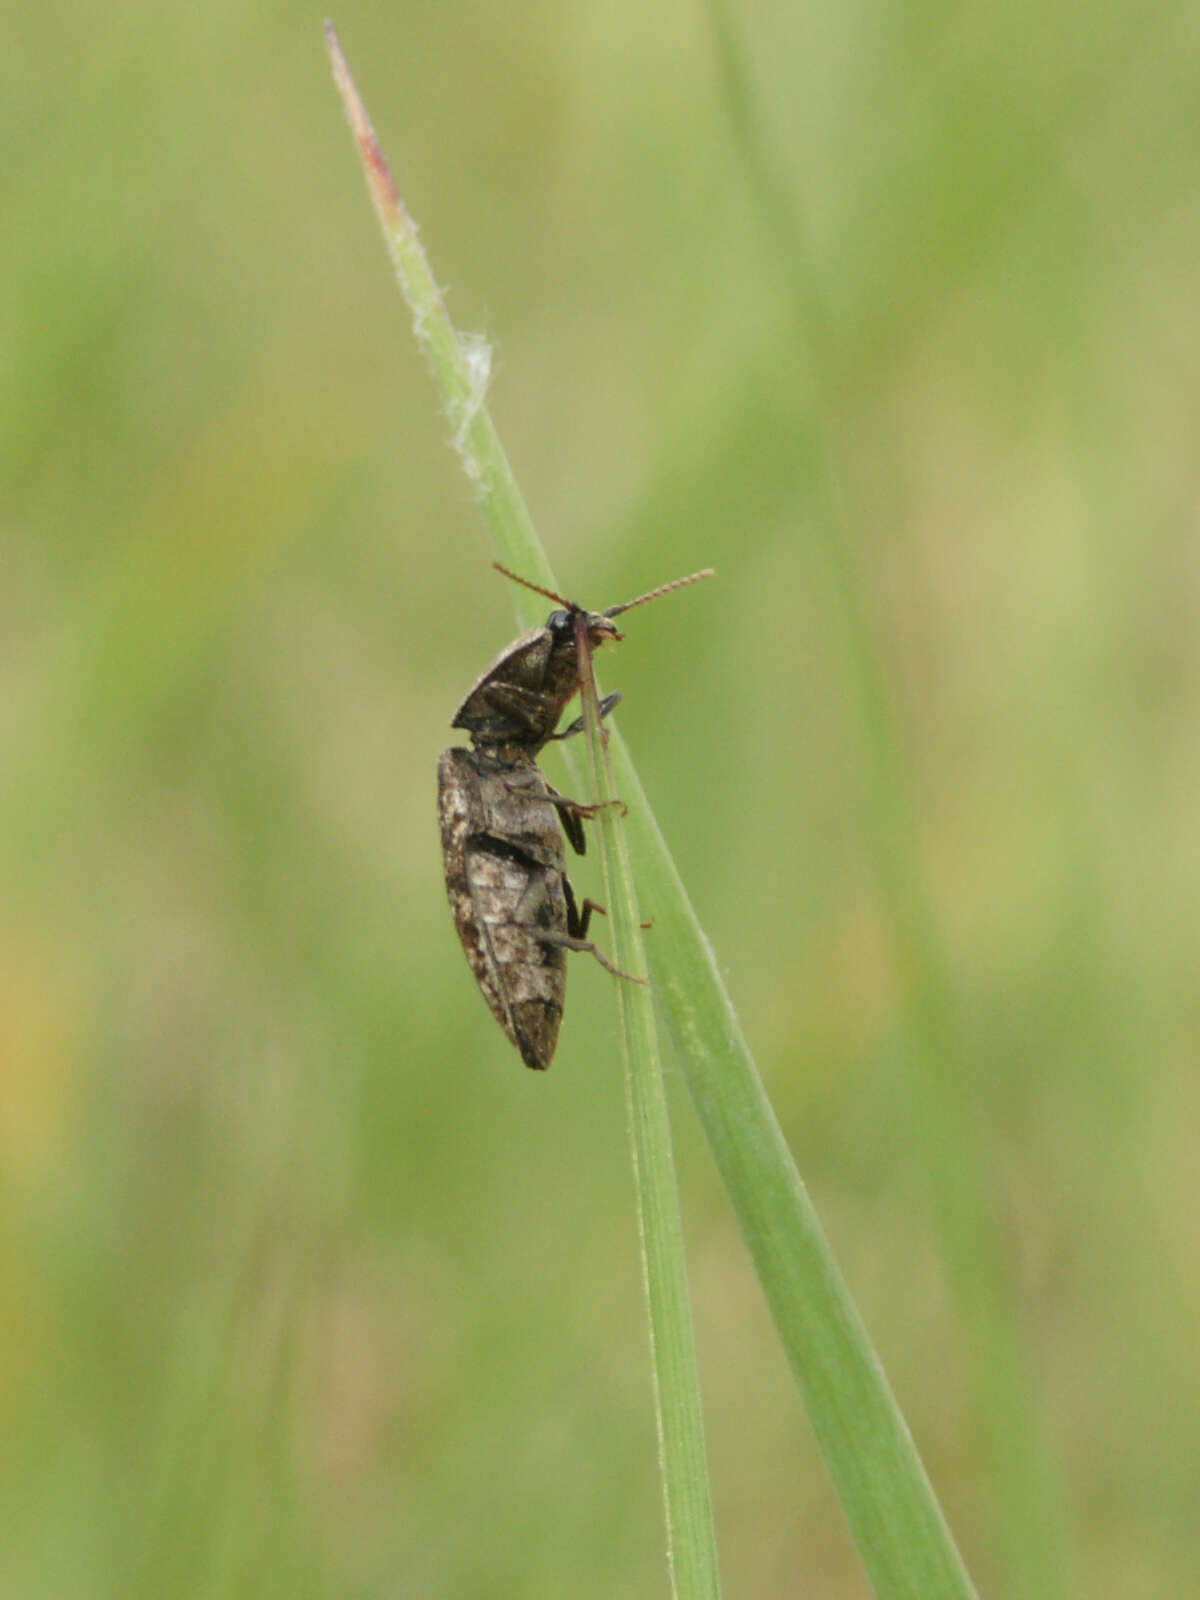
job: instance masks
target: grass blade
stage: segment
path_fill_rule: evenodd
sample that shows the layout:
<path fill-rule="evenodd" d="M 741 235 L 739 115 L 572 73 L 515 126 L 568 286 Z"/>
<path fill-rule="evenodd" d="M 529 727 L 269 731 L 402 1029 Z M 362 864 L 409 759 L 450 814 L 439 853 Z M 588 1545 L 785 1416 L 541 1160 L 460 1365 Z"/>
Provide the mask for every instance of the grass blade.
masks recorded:
<path fill-rule="evenodd" d="M 716 1540 L 705 1451 L 701 1399 L 690 1306 L 683 1235 L 667 1104 L 650 987 L 625 979 L 616 982 L 645 1289 L 650 1323 L 660 1456 L 674 1592 L 679 1596 L 716 1597 L 720 1592 Z M 600 721 L 595 680 L 589 665 L 581 686 L 592 794 L 604 805 L 596 816 L 615 964 L 632 977 L 645 978 L 646 966 L 635 881 L 616 794 L 608 751 L 609 736 Z"/>
<path fill-rule="evenodd" d="M 863 842 L 899 984 L 904 1048 L 914 1110 L 912 1121 L 949 1285 L 962 1323 L 970 1412 L 988 1464 L 992 1554 L 1013 1592 L 1031 1600 L 1062 1600 L 1069 1590 L 1064 1553 L 1063 1491 L 1037 1400 L 1037 1385 L 1021 1329 L 1009 1247 L 996 1202 L 996 1160 L 978 1116 L 978 1088 L 963 1067 L 963 1032 L 933 896 L 926 881 L 913 801 L 914 785 L 875 631 L 868 619 L 863 577 L 844 511 L 852 475 L 838 417 L 855 344 L 832 313 L 796 183 L 758 89 L 747 43 L 746 17 L 723 0 L 705 0 L 734 150 L 762 239 L 764 276 L 779 293 L 781 336 L 789 326 L 798 362 L 791 423 L 813 537 L 857 734 L 866 797 Z M 1027 173 L 1017 182 L 989 184 L 976 223 L 984 232 L 1011 229 L 1014 197 L 1028 198 Z M 942 283 L 934 246 L 921 274 L 921 294 L 937 294 Z M 919 315 L 901 291 L 895 325 L 911 329 Z M 1036 141 L 1039 151 L 1054 146 L 1047 127 Z M 860 338 L 859 349 L 877 347 L 879 333 Z M 1049 113 L 1052 124 L 1065 114 L 1060 106 Z"/>
<path fill-rule="evenodd" d="M 617 979 L 617 987 L 643 1268 L 649 1315 L 659 1451 L 672 1588 L 679 1600 L 719 1600 L 720 1583 L 681 1219 L 668 1116 L 651 995 L 646 983 Z M 397 273 L 413 311 L 415 330 L 432 368 L 454 430 L 454 441 L 470 477 L 476 481 L 502 560 L 550 588 L 557 587 L 483 402 L 487 365 L 481 342 L 462 340 L 452 326 L 416 232 L 392 180 L 332 27 L 325 27 L 334 70 Z M 645 979 L 645 960 L 632 870 L 616 807 L 609 803 L 597 813 L 615 959 L 625 973 Z M 607 732 L 601 727 L 594 678 L 588 670 L 583 693 L 585 727 L 595 795 L 601 802 L 614 799 Z"/>

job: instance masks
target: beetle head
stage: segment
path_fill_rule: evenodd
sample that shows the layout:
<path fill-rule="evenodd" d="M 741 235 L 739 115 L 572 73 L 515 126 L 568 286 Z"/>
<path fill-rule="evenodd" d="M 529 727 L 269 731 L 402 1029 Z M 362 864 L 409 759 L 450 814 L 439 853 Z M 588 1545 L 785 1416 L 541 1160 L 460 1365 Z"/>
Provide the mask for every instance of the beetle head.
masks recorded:
<path fill-rule="evenodd" d="M 546 625 L 558 644 L 566 645 L 576 640 L 576 623 L 582 620 L 589 646 L 594 650 L 607 641 L 620 642 L 624 637 L 606 613 L 587 613 L 581 608 L 571 605 L 566 609 L 555 610 L 549 617 Z"/>

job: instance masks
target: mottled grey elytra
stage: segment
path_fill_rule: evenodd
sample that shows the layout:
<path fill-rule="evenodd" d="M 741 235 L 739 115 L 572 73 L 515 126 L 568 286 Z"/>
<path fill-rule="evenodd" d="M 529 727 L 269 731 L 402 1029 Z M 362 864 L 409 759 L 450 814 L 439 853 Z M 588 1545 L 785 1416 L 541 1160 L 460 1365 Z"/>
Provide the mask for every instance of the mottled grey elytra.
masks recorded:
<path fill-rule="evenodd" d="M 567 950 L 590 952 L 613 974 L 624 977 L 586 937 L 594 902 L 577 904 L 565 871 L 564 833 L 578 854 L 586 851 L 583 823 L 597 808 L 566 799 L 551 788 L 536 762 L 545 743 L 581 732 L 582 718 L 557 733 L 557 721 L 580 687 L 593 650 L 623 638 L 611 619 L 635 606 L 712 574 L 708 568 L 600 613 L 592 613 L 499 567 L 505 575 L 556 602 L 562 609 L 506 647 L 471 688 L 450 725 L 469 731 L 473 747 L 446 749 L 439 761 L 439 809 L 447 891 L 458 934 L 480 990 L 502 1028 L 530 1068 L 547 1069 L 553 1057 L 563 1013 Z M 621 699 L 615 692 L 599 703 L 603 718 Z"/>

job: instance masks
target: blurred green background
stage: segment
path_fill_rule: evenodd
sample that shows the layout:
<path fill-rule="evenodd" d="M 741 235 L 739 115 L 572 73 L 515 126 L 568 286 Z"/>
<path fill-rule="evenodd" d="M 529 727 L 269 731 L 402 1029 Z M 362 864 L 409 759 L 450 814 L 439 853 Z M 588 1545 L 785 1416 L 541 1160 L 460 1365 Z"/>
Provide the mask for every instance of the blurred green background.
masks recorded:
<path fill-rule="evenodd" d="M 636 616 L 603 675 L 627 697 L 618 717 L 724 971 L 778 1113 L 979 1586 L 989 1595 L 1176 1596 L 1193 1591 L 1200 1550 L 1198 814 L 1200 35 L 1195 7 L 761 4 L 738 14 L 678 4 L 409 4 L 347 4 L 334 19 L 457 322 L 496 341 L 493 411 L 562 583 L 598 606 L 709 562 L 720 580 Z M 7 1597 L 618 1597 L 666 1593 L 645 1327 L 609 979 L 579 961 L 554 1071 L 525 1072 L 474 989 L 444 902 L 432 788 L 453 707 L 513 628 L 511 605 L 412 342 L 327 70 L 317 9 L 291 4 L 71 8 L 52 0 L 9 21 L 4 64 L 0 425 L 3 901 L 0 913 L 0 1593 Z M 678 1074 L 670 1067 L 723 1567 L 729 1596 L 864 1597 L 867 1589 Z M 970 1239 L 947 1267 L 954 1181 L 974 1187 L 999 1236 L 1001 1308 L 971 1290 Z M 1024 1376 L 988 1391 L 994 1328 L 1014 1329 Z M 1013 1491 L 1013 1438 L 1026 1441 L 1036 1492 Z"/>

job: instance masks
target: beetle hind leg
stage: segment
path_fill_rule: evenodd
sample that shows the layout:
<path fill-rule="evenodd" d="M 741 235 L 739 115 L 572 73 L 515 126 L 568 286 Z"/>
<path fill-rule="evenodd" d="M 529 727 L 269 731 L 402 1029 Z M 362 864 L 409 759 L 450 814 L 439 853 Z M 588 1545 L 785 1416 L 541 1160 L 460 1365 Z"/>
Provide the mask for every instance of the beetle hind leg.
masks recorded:
<path fill-rule="evenodd" d="M 535 937 L 541 942 L 565 949 L 579 952 L 592 954 L 606 971 L 615 977 L 645 985 L 649 983 L 647 979 L 627 972 L 615 966 L 592 941 L 545 930 L 538 930 Z"/>
<path fill-rule="evenodd" d="M 545 930 L 539 930 L 536 936 L 543 942 L 567 949 L 592 954 L 609 973 L 620 978 L 645 984 L 647 980 L 625 972 L 613 965 L 594 943 L 586 938 L 587 931 L 592 913 L 606 914 L 605 908 L 586 898 L 581 906 L 577 904 L 569 881 L 564 876 L 563 883 L 567 905 L 567 931 L 566 935 Z"/>

